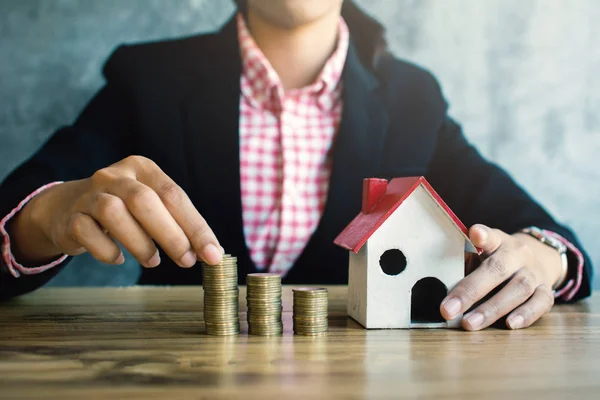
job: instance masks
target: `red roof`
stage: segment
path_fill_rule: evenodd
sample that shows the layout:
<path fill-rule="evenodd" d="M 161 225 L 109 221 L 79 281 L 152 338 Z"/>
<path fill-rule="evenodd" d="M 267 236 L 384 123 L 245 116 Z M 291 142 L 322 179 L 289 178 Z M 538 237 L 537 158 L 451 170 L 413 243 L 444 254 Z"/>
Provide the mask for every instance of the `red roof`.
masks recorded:
<path fill-rule="evenodd" d="M 363 199 L 363 209 L 345 229 L 339 234 L 334 243 L 339 246 L 357 253 L 367 241 L 377 230 L 419 186 L 423 187 L 431 196 L 452 221 L 465 238 L 469 251 L 481 253 L 481 251 L 473 246 L 469 238 L 469 233 L 466 227 L 442 199 L 424 177 L 393 178 L 387 185 L 386 190 L 377 201 L 373 202 L 373 194 L 368 193 L 369 189 L 377 195 L 381 192 L 381 179 L 365 180 Z"/>

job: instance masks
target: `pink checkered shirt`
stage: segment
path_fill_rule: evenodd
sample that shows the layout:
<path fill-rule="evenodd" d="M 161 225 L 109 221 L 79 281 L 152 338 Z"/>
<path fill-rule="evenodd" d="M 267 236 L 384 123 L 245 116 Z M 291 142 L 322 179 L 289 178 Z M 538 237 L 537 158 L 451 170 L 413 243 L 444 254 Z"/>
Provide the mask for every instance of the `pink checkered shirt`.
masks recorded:
<path fill-rule="evenodd" d="M 341 19 L 337 47 L 314 83 L 301 89 L 285 91 L 277 74 L 248 31 L 244 18 L 237 15 L 240 49 L 243 62 L 243 70 L 241 78 L 240 129 L 241 189 L 244 233 L 251 257 L 258 268 L 278 273 L 286 273 L 298 258 L 319 223 L 326 200 L 331 169 L 331 147 L 341 119 L 342 109 L 342 85 L 341 78 L 349 43 L 348 27 Z"/>
<path fill-rule="evenodd" d="M 239 40 L 243 63 L 240 104 L 240 160 L 244 235 L 253 260 L 258 268 L 285 274 L 299 256 L 319 223 L 327 196 L 331 167 L 330 149 L 340 123 L 342 112 L 342 73 L 349 43 L 349 35 L 347 25 L 341 19 L 337 48 L 314 83 L 302 89 L 285 92 L 276 73 L 251 36 L 242 17 L 238 15 Z M 6 223 L 35 196 L 44 190 L 62 182 L 55 182 L 39 188 L 26 198 L 0 221 L 0 241 L 3 259 L 13 277 L 41 273 L 65 261 L 66 255 L 49 264 L 31 268 L 18 263 L 11 251 L 10 238 L 6 230 Z M 580 251 L 567 240 L 552 232 L 548 232 L 565 243 L 578 260 L 577 265 L 568 266 L 576 271 L 576 275 L 554 294 L 566 300 L 572 299 L 582 285 L 583 269 L 583 257 Z"/>

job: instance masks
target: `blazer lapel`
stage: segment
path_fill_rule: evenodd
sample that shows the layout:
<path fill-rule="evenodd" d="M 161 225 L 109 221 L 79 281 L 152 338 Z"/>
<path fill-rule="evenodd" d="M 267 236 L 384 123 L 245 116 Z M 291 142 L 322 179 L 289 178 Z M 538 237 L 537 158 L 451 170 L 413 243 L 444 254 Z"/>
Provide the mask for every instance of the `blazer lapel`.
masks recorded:
<path fill-rule="evenodd" d="M 212 40 L 213 47 L 206 53 L 197 55 L 199 68 L 197 81 L 190 88 L 190 93 L 182 103 L 182 117 L 186 140 L 186 155 L 192 190 L 189 192 L 193 202 L 215 232 L 226 252 L 237 256 L 240 269 L 240 277 L 255 269 L 246 246 L 243 231 L 240 179 L 239 140 L 239 116 L 241 61 L 238 42 L 236 21 L 235 16 Z"/>
<path fill-rule="evenodd" d="M 326 227 L 331 227 L 337 234 L 339 229 L 349 222 L 348 217 L 352 218 L 360 209 L 362 194 L 362 182 L 364 178 L 377 176 L 380 172 L 384 144 L 388 123 L 388 115 L 377 94 L 378 82 L 375 78 L 363 65 L 360 61 L 355 48 L 351 44 L 342 78 L 344 87 L 343 98 L 343 115 L 339 131 L 333 149 L 333 162 L 329 193 L 322 224 Z"/>
<path fill-rule="evenodd" d="M 360 62 L 355 49 L 351 43 L 343 75 L 343 115 L 339 131 L 332 149 L 333 163 L 327 202 L 319 225 L 295 266 L 288 274 L 283 282 L 295 282 L 309 278 L 312 281 L 324 283 L 338 282 L 347 275 L 348 252 L 334 245 L 333 240 L 360 211 L 362 195 L 362 182 L 364 178 L 379 176 L 382 161 L 381 157 L 388 125 L 388 116 L 386 110 L 378 96 L 378 81 Z"/>

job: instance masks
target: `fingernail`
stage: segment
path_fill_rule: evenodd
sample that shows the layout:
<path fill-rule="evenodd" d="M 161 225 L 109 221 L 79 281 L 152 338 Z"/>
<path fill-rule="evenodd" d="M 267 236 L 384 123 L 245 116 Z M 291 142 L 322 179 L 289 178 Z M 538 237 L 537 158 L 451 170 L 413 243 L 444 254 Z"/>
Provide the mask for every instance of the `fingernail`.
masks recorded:
<path fill-rule="evenodd" d="M 457 298 L 453 297 L 448 300 L 442 304 L 442 305 L 446 311 L 449 315 L 451 319 L 454 319 L 459 312 L 460 312 L 462 304 L 460 300 Z"/>
<path fill-rule="evenodd" d="M 475 329 L 481 325 L 483 324 L 484 318 L 483 314 L 479 313 L 480 312 L 476 312 L 470 314 L 465 317 L 465 319 L 473 329 Z"/>
<path fill-rule="evenodd" d="M 203 257 L 206 262 L 211 265 L 215 265 L 221 262 L 222 257 L 224 253 L 222 247 L 220 250 L 215 244 L 209 243 L 204 247 L 203 252 Z"/>
<path fill-rule="evenodd" d="M 518 329 L 523 327 L 525 320 L 523 316 L 521 315 L 514 315 L 509 318 L 507 322 L 508 322 L 510 329 Z"/>
<path fill-rule="evenodd" d="M 181 266 L 189 268 L 195 265 L 197 261 L 197 257 L 196 256 L 192 251 L 188 251 L 180 260 L 180 262 Z"/>
<path fill-rule="evenodd" d="M 116 258 L 115 263 L 116 265 L 120 265 L 124 264 L 125 260 L 124 255 L 121 253 L 117 259 Z"/>
<path fill-rule="evenodd" d="M 220 247 L 222 256 L 223 255 L 225 254 L 225 250 L 221 245 Z"/>
<path fill-rule="evenodd" d="M 153 256 L 144 264 L 144 267 L 149 268 L 154 268 L 158 266 L 160 264 L 161 260 L 160 255 L 158 249 Z"/>

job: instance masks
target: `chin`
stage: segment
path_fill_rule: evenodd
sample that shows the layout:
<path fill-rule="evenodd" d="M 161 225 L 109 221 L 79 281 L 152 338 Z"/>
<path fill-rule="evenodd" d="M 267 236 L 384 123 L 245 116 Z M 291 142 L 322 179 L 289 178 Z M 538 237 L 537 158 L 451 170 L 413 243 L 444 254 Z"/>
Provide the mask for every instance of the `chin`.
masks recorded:
<path fill-rule="evenodd" d="M 289 29 L 315 22 L 333 13 L 340 14 L 342 0 L 249 0 L 249 9 L 256 13 L 269 22 L 280 27 Z"/>

